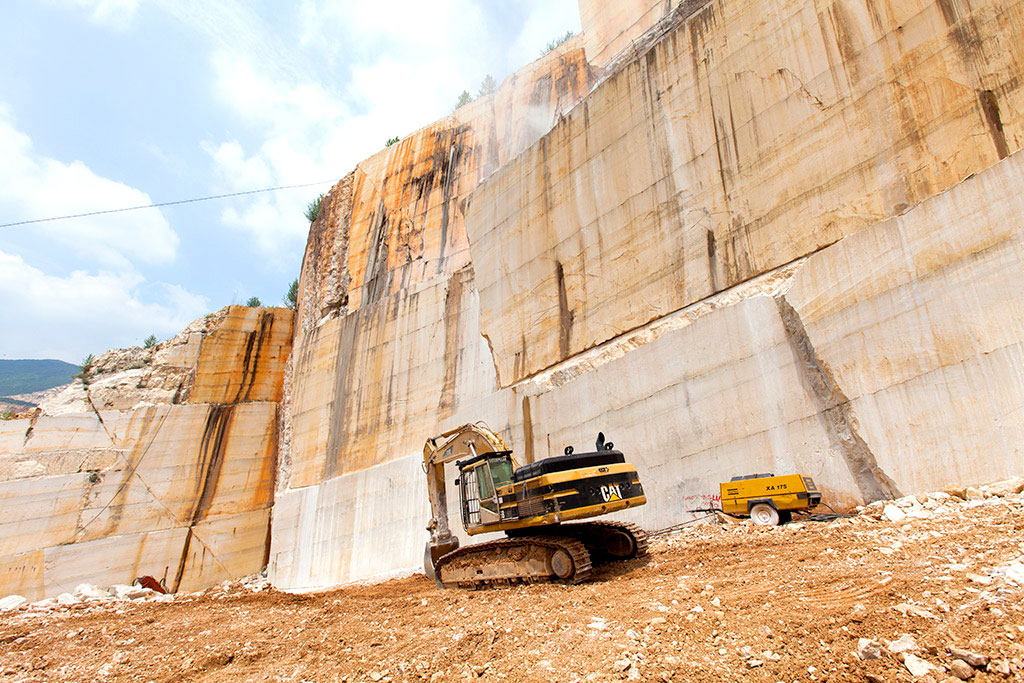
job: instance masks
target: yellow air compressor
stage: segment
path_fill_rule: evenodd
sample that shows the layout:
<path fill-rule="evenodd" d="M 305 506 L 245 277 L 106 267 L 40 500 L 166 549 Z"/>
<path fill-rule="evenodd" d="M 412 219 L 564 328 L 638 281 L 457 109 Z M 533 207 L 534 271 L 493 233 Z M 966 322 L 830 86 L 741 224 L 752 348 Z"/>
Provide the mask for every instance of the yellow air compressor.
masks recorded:
<path fill-rule="evenodd" d="M 755 524 L 773 526 L 790 521 L 794 511 L 807 511 L 821 503 L 821 494 L 810 476 L 796 474 L 777 476 L 769 473 L 733 477 L 729 482 L 720 484 L 721 503 L 722 511 L 731 515 L 751 517 Z"/>

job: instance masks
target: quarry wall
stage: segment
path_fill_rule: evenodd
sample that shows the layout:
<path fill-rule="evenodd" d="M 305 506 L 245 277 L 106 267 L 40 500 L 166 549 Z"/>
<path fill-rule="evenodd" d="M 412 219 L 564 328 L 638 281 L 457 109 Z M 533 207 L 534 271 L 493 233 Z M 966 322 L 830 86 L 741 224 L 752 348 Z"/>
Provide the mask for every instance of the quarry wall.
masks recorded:
<path fill-rule="evenodd" d="M 789 2 L 591 3 L 583 0 L 584 46 L 596 84 L 533 144 L 505 158 L 458 202 L 458 256 L 430 269 L 438 249 L 424 249 L 424 263 L 410 266 L 391 261 L 397 238 L 363 230 L 370 244 L 388 244 L 388 264 L 339 237 L 355 218 L 314 225 L 304 271 L 320 271 L 346 253 L 347 303 L 296 342 L 292 447 L 288 488 L 278 496 L 270 572 L 276 584 L 301 590 L 420 565 L 428 513 L 420 451 L 425 437 L 460 423 L 483 419 L 509 437 L 522 460 L 534 460 L 587 444 L 603 429 L 640 469 L 650 503 L 621 516 L 653 529 L 687 520 L 691 509 L 712 504 L 719 480 L 754 471 L 802 471 L 814 476 L 835 506 L 941 487 L 949 480 L 982 481 L 1020 473 L 1023 398 L 1018 369 L 1022 327 L 1019 291 L 1005 281 L 1020 270 L 1021 73 L 1024 26 L 1021 3 Z M 422 221 L 425 245 L 441 236 L 439 221 Z M 361 187 L 390 186 L 394 173 L 379 172 Z M 331 202 L 355 207 L 345 181 Z"/>
<path fill-rule="evenodd" d="M 86 382 L 77 381 L 30 418 L 0 422 L 0 592 L 34 600 L 74 591 L 81 582 L 108 586 L 148 575 L 164 581 L 169 590 L 194 590 L 259 571 L 267 563 L 283 371 L 291 348 L 292 310 L 260 309 L 234 306 L 200 320 L 173 339 L 154 348 L 111 352 L 99 357 Z"/>
<path fill-rule="evenodd" d="M 586 446 L 603 430 L 637 466 L 650 502 L 619 516 L 654 530 L 693 518 L 689 511 L 714 504 L 719 482 L 737 474 L 799 471 L 813 476 L 834 507 L 940 488 L 951 480 L 967 485 L 1024 474 L 1024 91 L 1024 0 L 796 0 L 791 2 L 723 0 L 580 2 L 584 33 L 508 78 L 494 95 L 479 99 L 359 164 L 326 195 L 306 245 L 296 311 L 233 308 L 199 321 L 144 362 L 113 355 L 86 387 L 75 386 L 34 420 L 0 424 L 0 591 L 36 596 L 148 573 L 185 589 L 268 567 L 279 588 L 306 590 L 421 567 L 429 511 L 421 450 L 425 439 L 458 424 L 483 420 L 509 439 L 522 462 Z M 449 487 L 452 529 L 461 530 L 453 487 Z"/>

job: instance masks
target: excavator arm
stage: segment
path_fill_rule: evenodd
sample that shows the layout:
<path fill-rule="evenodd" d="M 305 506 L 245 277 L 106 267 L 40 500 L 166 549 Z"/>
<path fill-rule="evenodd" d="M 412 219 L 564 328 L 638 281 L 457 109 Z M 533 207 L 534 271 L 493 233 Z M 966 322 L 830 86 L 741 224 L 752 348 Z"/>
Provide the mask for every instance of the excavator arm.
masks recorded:
<path fill-rule="evenodd" d="M 483 422 L 458 427 L 426 440 L 424 447 L 424 468 L 427 476 L 428 494 L 431 507 L 431 519 L 427 527 L 430 534 L 425 560 L 425 567 L 429 574 L 433 566 L 440 557 L 458 548 L 460 543 L 449 528 L 446 484 L 444 476 L 444 464 L 486 453 L 507 451 L 511 450 L 507 442 Z"/>

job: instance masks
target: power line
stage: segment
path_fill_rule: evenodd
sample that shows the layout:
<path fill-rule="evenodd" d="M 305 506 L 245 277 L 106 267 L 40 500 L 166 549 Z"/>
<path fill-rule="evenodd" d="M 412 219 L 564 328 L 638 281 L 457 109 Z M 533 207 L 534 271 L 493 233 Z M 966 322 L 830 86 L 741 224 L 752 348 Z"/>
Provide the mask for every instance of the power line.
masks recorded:
<path fill-rule="evenodd" d="M 10 227 L 69 219 L 125 212 L 193 203 L 228 198 L 293 189 L 306 188 L 336 182 L 333 180 L 296 185 L 282 186 L 217 195 L 165 202 L 139 206 L 104 210 L 63 216 L 21 221 L 4 224 L 0 224 L 0 229 Z"/>

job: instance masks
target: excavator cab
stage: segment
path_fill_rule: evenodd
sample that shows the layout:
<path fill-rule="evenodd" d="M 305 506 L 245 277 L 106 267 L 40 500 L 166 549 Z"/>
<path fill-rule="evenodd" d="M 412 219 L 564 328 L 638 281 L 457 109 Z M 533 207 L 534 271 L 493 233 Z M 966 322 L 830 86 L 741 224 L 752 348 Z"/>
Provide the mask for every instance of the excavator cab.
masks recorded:
<path fill-rule="evenodd" d="M 511 484 L 516 465 L 509 450 L 478 455 L 468 460 L 457 463 L 460 473 L 457 483 L 459 485 L 463 523 L 467 529 L 500 521 L 500 503 L 498 491 Z"/>

